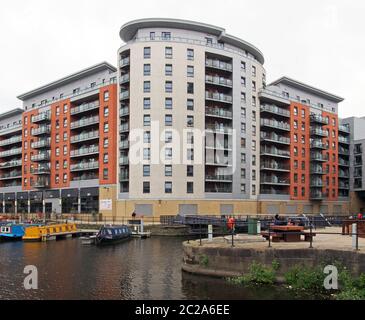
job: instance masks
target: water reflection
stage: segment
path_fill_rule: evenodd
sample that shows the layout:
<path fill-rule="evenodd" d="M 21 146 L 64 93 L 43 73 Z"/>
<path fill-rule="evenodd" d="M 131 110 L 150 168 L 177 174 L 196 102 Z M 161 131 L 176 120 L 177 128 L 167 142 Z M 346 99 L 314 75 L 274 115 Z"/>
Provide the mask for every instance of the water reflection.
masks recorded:
<path fill-rule="evenodd" d="M 261 288 L 250 289 L 230 285 L 223 280 L 190 275 L 181 272 L 182 250 L 182 240 L 171 238 L 154 238 L 146 240 L 137 239 L 120 245 L 100 248 L 92 246 L 82 246 L 78 239 L 44 243 L 0 243 L 0 299 L 57 299 L 61 300 L 90 299 L 126 300 L 133 299 L 139 300 L 202 299 L 286 299 L 290 298 L 286 290 Z M 25 291 L 23 287 L 24 276 L 23 271 L 26 265 L 35 265 L 39 272 L 39 291 Z"/>

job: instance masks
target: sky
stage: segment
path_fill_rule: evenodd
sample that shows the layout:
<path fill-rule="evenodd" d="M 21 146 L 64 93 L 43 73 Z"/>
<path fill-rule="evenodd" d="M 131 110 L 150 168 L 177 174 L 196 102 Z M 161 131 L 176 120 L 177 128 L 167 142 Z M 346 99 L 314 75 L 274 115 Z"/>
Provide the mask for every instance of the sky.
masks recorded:
<path fill-rule="evenodd" d="M 340 105 L 339 117 L 358 116 L 365 116 L 365 95 L 363 91 L 365 64 L 365 1 L 357 0 L 274 0 L 147 0 L 65 0 L 61 1 L 39 0 L 13 0 L 4 2 L 0 12 L 0 68 L 1 72 L 0 85 L 0 112 L 4 112 L 22 105 L 16 96 L 62 77 L 103 61 L 117 65 L 117 50 L 122 44 L 119 34 L 120 27 L 130 20 L 153 17 L 175 18 L 199 21 L 223 27 L 230 34 L 246 40 L 257 47 L 265 54 L 268 84 L 284 75 L 343 97 L 347 99 Z"/>

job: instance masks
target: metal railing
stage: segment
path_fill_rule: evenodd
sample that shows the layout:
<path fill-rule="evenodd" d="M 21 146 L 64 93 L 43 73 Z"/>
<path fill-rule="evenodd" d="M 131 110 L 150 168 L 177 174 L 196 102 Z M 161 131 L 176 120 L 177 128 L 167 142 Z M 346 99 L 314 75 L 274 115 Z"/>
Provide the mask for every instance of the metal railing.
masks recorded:
<path fill-rule="evenodd" d="M 94 101 L 96 102 L 86 103 L 81 105 L 73 108 L 71 110 L 71 115 L 73 115 L 89 111 L 96 109 L 97 109 L 101 106 L 100 105 L 98 101 Z"/>
<path fill-rule="evenodd" d="M 71 143 L 76 143 L 85 141 L 93 139 L 98 139 L 99 137 L 99 131 L 94 131 L 87 133 L 83 133 L 79 135 L 73 136 L 71 138 Z"/>
<path fill-rule="evenodd" d="M 82 148 L 77 150 L 73 150 L 70 152 L 70 156 L 72 157 L 76 157 L 90 154 L 94 154 L 99 152 L 99 146 L 92 146 L 88 148 Z"/>
<path fill-rule="evenodd" d="M 47 125 L 48 126 L 40 126 L 39 128 L 33 129 L 32 130 L 31 134 L 34 136 L 45 134 L 50 134 L 51 132 L 51 126 Z"/>
<path fill-rule="evenodd" d="M 261 149 L 261 155 L 271 155 L 283 157 L 288 158 L 290 158 L 290 151 L 280 149 L 264 147 L 262 148 Z"/>
<path fill-rule="evenodd" d="M 18 148 L 14 149 L 6 151 L 0 152 L 0 158 L 12 156 L 22 154 L 22 148 Z"/>
<path fill-rule="evenodd" d="M 263 104 L 265 105 L 261 105 L 261 111 L 264 112 L 269 112 L 275 114 L 282 115 L 280 116 L 290 117 L 290 111 L 276 106 L 277 105 L 273 105 Z"/>
<path fill-rule="evenodd" d="M 12 137 L 12 138 L 0 141 L 0 146 L 5 146 L 18 143 L 22 142 L 22 136 L 15 136 L 17 137 Z"/>
<path fill-rule="evenodd" d="M 221 117 L 232 119 L 233 115 L 233 113 L 222 108 L 206 108 L 206 115 Z"/>
<path fill-rule="evenodd" d="M 84 119 L 79 120 L 71 123 L 71 129 L 74 129 L 99 123 L 99 116 L 94 116 L 96 117 L 92 117 Z"/>
<path fill-rule="evenodd" d="M 33 142 L 31 145 L 32 148 L 34 149 L 43 148 L 47 148 L 51 146 L 51 139 L 49 138 L 50 139 L 45 139 L 37 141 L 38 142 Z"/>
<path fill-rule="evenodd" d="M 50 112 L 43 112 L 37 115 L 32 117 L 32 123 L 35 123 L 43 121 L 49 121 L 51 120 L 51 116 Z"/>
<path fill-rule="evenodd" d="M 274 134 L 270 134 L 263 132 L 261 132 L 261 139 L 264 140 L 276 142 L 284 144 L 288 144 L 289 145 L 291 141 L 289 137 L 287 137 L 279 135 Z"/>
<path fill-rule="evenodd" d="M 210 67 L 213 68 L 227 71 L 231 72 L 233 71 L 233 67 L 231 63 L 229 63 L 216 59 L 206 59 L 206 67 Z"/>
<path fill-rule="evenodd" d="M 216 92 L 212 92 L 206 91 L 206 99 L 211 100 L 219 101 L 229 103 L 231 104 L 233 100 L 232 96 L 231 95 L 227 95 L 223 93 Z"/>
<path fill-rule="evenodd" d="M 224 86 L 232 88 L 233 84 L 232 80 L 223 77 L 217 76 L 206 75 L 205 82 L 209 84 L 221 85 Z"/>
<path fill-rule="evenodd" d="M 73 171 L 78 171 L 91 170 L 98 169 L 99 167 L 99 161 L 92 161 L 90 162 L 82 162 L 75 164 L 71 165 L 70 170 Z"/>
<path fill-rule="evenodd" d="M 261 125 L 263 126 L 267 126 L 275 128 L 280 129 L 287 131 L 290 131 L 290 124 L 286 122 L 280 121 L 282 122 L 276 121 L 278 120 L 268 119 L 261 119 Z"/>

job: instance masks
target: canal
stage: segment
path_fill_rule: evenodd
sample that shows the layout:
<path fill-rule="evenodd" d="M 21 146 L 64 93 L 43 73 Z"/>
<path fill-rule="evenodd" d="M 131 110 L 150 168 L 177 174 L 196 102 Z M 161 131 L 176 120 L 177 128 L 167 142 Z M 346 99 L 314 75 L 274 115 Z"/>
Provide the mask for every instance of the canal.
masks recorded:
<path fill-rule="evenodd" d="M 31 299 L 94 300 L 98 299 L 119 300 L 140 300 L 201 299 L 205 300 L 216 299 L 284 299 L 307 298 L 294 296 L 291 292 L 278 287 L 272 288 L 244 288 L 232 285 L 223 280 L 186 274 L 181 271 L 182 247 L 182 239 L 176 238 L 154 238 L 146 240 L 135 240 L 115 246 L 105 247 L 83 246 L 78 239 L 44 243 L 0 243 L 0 300 L 7 299 Z M 39 290 L 27 291 L 23 288 L 24 275 L 23 270 L 27 265 L 33 265 L 38 268 L 39 276 Z"/>

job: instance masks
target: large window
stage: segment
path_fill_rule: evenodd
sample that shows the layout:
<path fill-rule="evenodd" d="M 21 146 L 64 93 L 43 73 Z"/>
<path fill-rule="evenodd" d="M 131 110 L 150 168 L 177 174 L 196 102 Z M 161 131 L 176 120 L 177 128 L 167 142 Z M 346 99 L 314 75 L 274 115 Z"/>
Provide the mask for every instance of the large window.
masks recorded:
<path fill-rule="evenodd" d="M 172 193 L 172 189 L 173 185 L 172 182 L 165 182 L 165 192 L 166 194 L 170 194 Z"/>
<path fill-rule="evenodd" d="M 151 57 L 151 48 L 149 47 L 145 47 L 144 50 L 144 59 L 150 59 Z"/>

